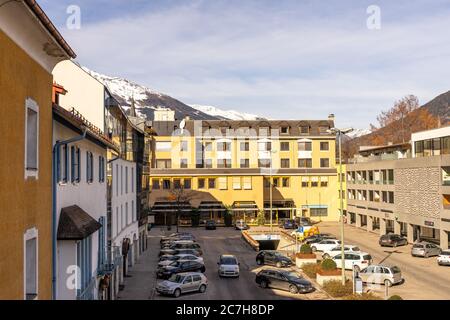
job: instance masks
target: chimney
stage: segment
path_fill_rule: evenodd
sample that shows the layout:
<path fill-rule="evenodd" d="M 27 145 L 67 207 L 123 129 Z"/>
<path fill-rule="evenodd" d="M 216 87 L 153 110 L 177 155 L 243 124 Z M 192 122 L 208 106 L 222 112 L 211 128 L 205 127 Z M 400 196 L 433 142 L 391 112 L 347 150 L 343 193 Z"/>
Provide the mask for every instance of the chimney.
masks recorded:
<path fill-rule="evenodd" d="M 328 115 L 328 120 L 330 121 L 334 121 L 335 119 L 335 115 L 332 113 Z"/>

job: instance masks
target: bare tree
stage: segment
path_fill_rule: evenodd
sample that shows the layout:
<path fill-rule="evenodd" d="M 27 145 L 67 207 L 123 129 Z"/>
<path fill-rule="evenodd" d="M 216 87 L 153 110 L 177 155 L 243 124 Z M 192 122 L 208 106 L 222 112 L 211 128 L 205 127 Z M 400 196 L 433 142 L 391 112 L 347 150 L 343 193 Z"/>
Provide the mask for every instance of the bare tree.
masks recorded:
<path fill-rule="evenodd" d="M 176 210 L 176 221 L 177 231 L 178 233 L 179 217 L 182 212 L 186 207 L 194 197 L 194 192 L 190 190 L 186 190 L 183 186 L 178 187 L 180 188 L 174 188 L 170 190 L 170 194 L 169 198 L 174 201 Z"/>

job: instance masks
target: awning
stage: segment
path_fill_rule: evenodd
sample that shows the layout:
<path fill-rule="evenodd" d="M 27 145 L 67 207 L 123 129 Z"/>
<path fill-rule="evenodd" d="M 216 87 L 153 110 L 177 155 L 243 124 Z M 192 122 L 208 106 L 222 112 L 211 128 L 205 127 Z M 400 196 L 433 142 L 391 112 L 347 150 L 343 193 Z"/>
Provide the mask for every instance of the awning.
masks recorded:
<path fill-rule="evenodd" d="M 282 199 L 280 200 L 272 200 L 272 207 L 281 208 L 294 208 L 295 206 L 293 199 Z M 264 201 L 264 207 L 270 207 L 270 201 Z"/>
<path fill-rule="evenodd" d="M 86 238 L 93 233 L 98 230 L 103 226 L 77 205 L 73 205 L 68 207 L 62 208 L 58 226 L 57 237 L 58 240 L 81 240 Z"/>
<path fill-rule="evenodd" d="M 173 201 L 167 202 L 155 202 L 154 206 L 152 207 L 151 212 L 157 213 L 160 212 L 169 212 L 188 211 L 192 211 L 192 208 L 189 202 L 182 202 L 178 203 Z"/>
<path fill-rule="evenodd" d="M 234 208 L 248 208 L 257 209 L 257 206 L 255 202 L 253 201 L 235 201 L 232 206 Z"/>
<path fill-rule="evenodd" d="M 226 209 L 222 202 L 218 201 L 202 201 L 199 206 L 198 209 L 201 211 L 225 211 Z"/>

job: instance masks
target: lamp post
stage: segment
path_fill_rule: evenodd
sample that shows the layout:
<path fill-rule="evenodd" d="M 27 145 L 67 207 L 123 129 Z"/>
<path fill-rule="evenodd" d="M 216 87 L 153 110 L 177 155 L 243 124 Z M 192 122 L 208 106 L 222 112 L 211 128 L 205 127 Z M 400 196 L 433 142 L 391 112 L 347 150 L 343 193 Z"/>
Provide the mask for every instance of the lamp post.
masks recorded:
<path fill-rule="evenodd" d="M 345 285 L 345 262 L 344 247 L 345 249 L 344 242 L 344 227 L 343 204 L 343 200 L 342 193 L 343 195 L 342 162 L 342 135 L 353 131 L 353 128 L 343 129 L 342 130 L 337 128 L 332 128 L 327 131 L 330 133 L 338 135 L 339 165 L 339 170 L 340 192 L 340 217 L 341 247 L 341 266 L 342 284 Z"/>
<path fill-rule="evenodd" d="M 272 204 L 273 192 L 272 187 L 273 189 L 272 176 L 272 154 L 274 154 L 278 151 L 276 150 L 272 150 L 272 149 L 268 152 L 270 152 L 270 161 L 269 180 L 269 184 L 270 188 L 269 192 L 270 216 L 270 229 L 271 235 L 273 232 L 273 215 Z"/>

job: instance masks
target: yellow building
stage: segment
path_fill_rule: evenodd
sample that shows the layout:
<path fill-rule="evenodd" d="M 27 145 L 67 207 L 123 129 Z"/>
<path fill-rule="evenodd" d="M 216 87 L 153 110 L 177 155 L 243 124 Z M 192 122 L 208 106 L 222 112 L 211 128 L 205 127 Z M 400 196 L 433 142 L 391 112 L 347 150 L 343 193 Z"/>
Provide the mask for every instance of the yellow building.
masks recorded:
<path fill-rule="evenodd" d="M 175 121 L 154 121 L 149 123 L 154 135 L 154 143 L 151 157 L 150 206 L 155 216 L 155 222 L 161 224 L 175 222 L 173 212 L 183 212 L 186 219 L 192 211 L 201 213 L 201 221 L 212 218 L 222 223 L 226 209 L 233 214 L 234 219 L 245 218 L 248 223 L 270 223 L 270 210 L 272 206 L 272 220 L 275 224 L 279 218 L 310 217 L 314 220 L 335 221 L 339 219 L 338 179 L 335 160 L 335 136 L 328 131 L 334 126 L 334 119 L 331 115 L 328 120 L 316 121 L 267 121 L 263 120 L 249 121 L 195 121 L 191 120 Z"/>
<path fill-rule="evenodd" d="M 56 63 L 76 56 L 35 1 L 25 1 L 0 1 L 0 146 L 0 234 L 0 299 L 51 299 L 52 287 L 52 93 L 52 70 Z"/>

